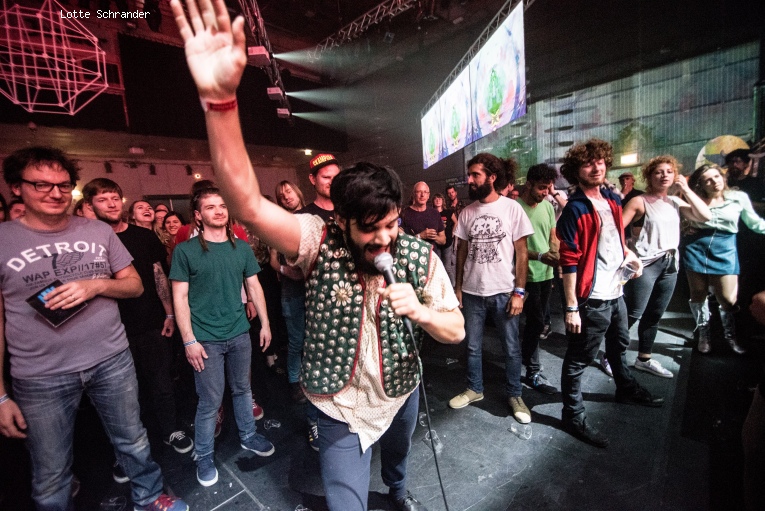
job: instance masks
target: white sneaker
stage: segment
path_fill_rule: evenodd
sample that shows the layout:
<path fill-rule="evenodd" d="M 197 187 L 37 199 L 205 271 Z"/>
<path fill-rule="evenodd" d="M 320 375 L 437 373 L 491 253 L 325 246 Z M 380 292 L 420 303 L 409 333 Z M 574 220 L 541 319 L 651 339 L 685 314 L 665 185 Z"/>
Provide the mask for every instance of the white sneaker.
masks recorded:
<path fill-rule="evenodd" d="M 657 376 L 668 378 L 673 378 L 673 373 L 666 369 L 657 361 L 653 359 L 650 359 L 646 362 L 636 359 L 634 367 L 639 370 L 651 373 Z"/>

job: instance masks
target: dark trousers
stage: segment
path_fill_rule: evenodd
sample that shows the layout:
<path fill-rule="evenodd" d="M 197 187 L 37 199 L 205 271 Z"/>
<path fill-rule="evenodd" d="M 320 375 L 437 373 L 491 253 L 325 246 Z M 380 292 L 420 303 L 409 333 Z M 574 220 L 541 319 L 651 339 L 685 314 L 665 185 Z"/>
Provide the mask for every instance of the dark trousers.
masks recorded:
<path fill-rule="evenodd" d="M 611 300 L 602 300 L 590 299 L 579 307 L 582 326 L 580 334 L 573 334 L 567 331 L 568 346 L 562 366 L 561 385 L 563 400 L 563 412 L 562 417 L 564 421 L 583 421 L 585 411 L 582 397 L 581 382 L 583 372 L 595 359 L 602 341 L 605 336 L 606 355 L 611 367 L 618 392 L 631 392 L 638 384 L 627 366 L 625 354 L 629 341 L 626 306 L 622 297 Z"/>
<path fill-rule="evenodd" d="M 526 369 L 527 377 L 539 372 L 542 368 L 539 359 L 539 348 L 540 336 L 545 326 L 545 309 L 548 303 L 552 287 L 552 279 L 540 282 L 526 282 L 526 300 L 524 304 L 525 325 L 522 343 L 522 362 Z"/>
<path fill-rule="evenodd" d="M 631 328 L 634 323 L 639 321 L 638 327 L 639 353 L 650 354 L 658 331 L 658 324 L 672 297 L 677 279 L 677 267 L 674 257 L 668 255 L 645 267 L 641 276 L 627 282 L 624 289 L 628 315 L 628 328 Z"/>
<path fill-rule="evenodd" d="M 153 414 L 159 425 L 161 436 L 166 440 L 177 428 L 173 384 L 170 367 L 172 359 L 171 339 L 161 336 L 161 330 L 158 329 L 128 336 L 129 348 L 134 361 L 139 387 L 139 403 L 144 414 L 149 411 Z"/>
<path fill-rule="evenodd" d="M 366 511 L 369 488 L 372 446 L 362 453 L 358 435 L 350 432 L 347 424 L 329 417 L 321 411 L 318 418 L 319 446 L 322 480 L 329 509 L 333 511 Z M 406 480 L 407 460 L 411 445 L 411 440 L 417 421 L 419 394 L 419 387 L 409 397 L 396 415 L 388 429 L 379 440 L 381 451 L 381 474 L 383 481 L 390 489 L 391 496 L 396 499 L 403 498 L 406 494 Z"/>

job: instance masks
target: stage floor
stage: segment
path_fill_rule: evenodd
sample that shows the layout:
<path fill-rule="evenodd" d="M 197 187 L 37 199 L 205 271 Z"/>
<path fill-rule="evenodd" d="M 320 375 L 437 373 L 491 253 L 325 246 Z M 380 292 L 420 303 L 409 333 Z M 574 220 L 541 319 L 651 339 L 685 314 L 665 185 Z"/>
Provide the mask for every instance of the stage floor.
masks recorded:
<path fill-rule="evenodd" d="M 460 410 L 449 409 L 446 402 L 464 389 L 464 370 L 457 347 L 436 346 L 423 353 L 432 424 L 444 446 L 438 460 L 449 507 L 453 511 L 538 510 L 696 510 L 741 508 L 741 426 L 763 365 L 754 356 L 738 357 L 720 342 L 714 342 L 712 354 L 703 355 L 692 349 L 692 323 L 684 298 L 677 297 L 662 321 L 653 355 L 675 375 L 669 380 L 635 370 L 637 379 L 652 392 L 666 397 L 664 408 L 654 409 L 614 403 L 614 382 L 595 365 L 587 369 L 582 382 L 589 420 L 610 437 L 611 445 L 603 450 L 582 443 L 560 429 L 560 394 L 549 396 L 524 387 L 523 399 L 532 411 L 531 438 L 525 441 L 508 430 L 515 422 L 505 400 L 503 355 L 492 328 L 487 328 L 484 355 L 485 400 Z M 183 497 L 194 510 L 294 510 L 301 506 L 316 511 L 325 509 L 317 454 L 308 446 L 302 408 L 291 404 L 285 377 L 266 370 L 259 359 L 254 365 L 254 390 L 266 413 L 257 426 L 262 434 L 265 420 L 274 419 L 282 424 L 264 433 L 277 447 L 274 455 L 262 459 L 240 448 L 230 408 L 215 450 L 220 482 L 206 489 L 196 482 L 194 461 L 153 439 L 153 454 L 162 467 L 169 492 Z M 128 484 L 115 484 L 111 478 L 112 453 L 94 413 L 86 408 L 78 419 L 74 469 L 83 482 L 76 502 L 79 509 L 107 510 L 132 509 Z M 427 428 L 417 425 L 408 466 L 409 490 L 432 511 L 446 509 L 441 494 L 431 448 L 423 442 Z M 5 481 L 0 509 L 28 509 L 28 470 L 22 443 L 2 441 L 3 473 L 10 466 L 18 467 Z M 540 344 L 545 375 L 559 388 L 561 361 L 566 348 L 560 313 L 553 315 L 553 333 Z M 385 497 L 387 490 L 379 475 L 379 453 L 374 450 L 369 501 L 370 510 L 393 510 Z M 193 416 L 193 391 L 179 391 L 182 412 L 189 421 Z M 627 360 L 632 364 L 636 356 L 635 329 Z"/>

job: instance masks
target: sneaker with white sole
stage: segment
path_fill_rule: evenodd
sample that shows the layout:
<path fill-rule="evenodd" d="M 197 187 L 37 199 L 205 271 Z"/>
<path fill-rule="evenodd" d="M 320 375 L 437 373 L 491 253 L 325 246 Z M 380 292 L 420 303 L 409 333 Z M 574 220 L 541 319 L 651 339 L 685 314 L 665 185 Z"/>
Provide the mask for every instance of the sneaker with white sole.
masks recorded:
<path fill-rule="evenodd" d="M 218 472 L 215 466 L 212 454 L 201 458 L 197 459 L 197 481 L 203 486 L 208 487 L 214 485 L 218 480 Z"/>
<path fill-rule="evenodd" d="M 531 413 L 520 396 L 516 397 L 508 397 L 508 403 L 513 413 L 513 417 L 521 424 L 527 424 L 531 422 Z"/>
<path fill-rule="evenodd" d="M 449 406 L 453 409 L 460 409 L 465 407 L 471 403 L 479 401 L 483 399 L 484 397 L 483 393 L 477 393 L 470 389 L 468 389 L 453 398 L 449 402 Z"/>
<path fill-rule="evenodd" d="M 137 505 L 134 506 L 134 511 L 188 511 L 189 507 L 187 503 L 181 499 L 177 497 L 170 496 L 166 494 L 161 494 L 157 499 L 143 506 Z"/>
<path fill-rule="evenodd" d="M 667 378 L 672 378 L 674 374 L 662 366 L 659 362 L 654 359 L 650 359 L 646 362 L 636 359 L 634 367 L 639 370 L 643 371 L 648 372 L 657 376 Z"/>
<path fill-rule="evenodd" d="M 309 444 L 314 451 L 318 452 L 320 448 L 319 447 L 319 439 L 318 426 L 317 422 L 309 422 L 308 433 L 308 438 Z"/>
<path fill-rule="evenodd" d="M 123 484 L 131 481 L 117 461 L 115 461 L 113 467 L 113 480 L 119 484 Z"/>
<path fill-rule="evenodd" d="M 260 434 L 255 433 L 255 434 L 246 440 L 241 442 L 241 448 L 247 450 L 251 451 L 260 456 L 266 457 L 272 455 L 275 451 L 273 444 Z"/>
<path fill-rule="evenodd" d="M 173 447 L 173 449 L 179 453 L 186 453 L 192 450 L 194 444 L 192 440 L 188 437 L 186 435 L 184 431 L 179 430 L 179 431 L 174 432 L 166 439 L 164 441 L 165 444 Z"/>

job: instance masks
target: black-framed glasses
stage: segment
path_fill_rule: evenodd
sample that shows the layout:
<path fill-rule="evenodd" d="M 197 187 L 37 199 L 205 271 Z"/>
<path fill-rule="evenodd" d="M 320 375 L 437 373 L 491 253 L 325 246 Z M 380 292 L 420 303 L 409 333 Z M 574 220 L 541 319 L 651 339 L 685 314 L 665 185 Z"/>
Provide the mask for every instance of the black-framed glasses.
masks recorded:
<path fill-rule="evenodd" d="M 48 193 L 52 191 L 54 187 L 57 187 L 61 193 L 71 193 L 75 186 L 75 183 L 69 182 L 56 183 L 52 183 L 41 181 L 36 182 L 23 179 L 21 181 L 28 184 L 34 186 L 35 190 L 39 192 Z"/>

